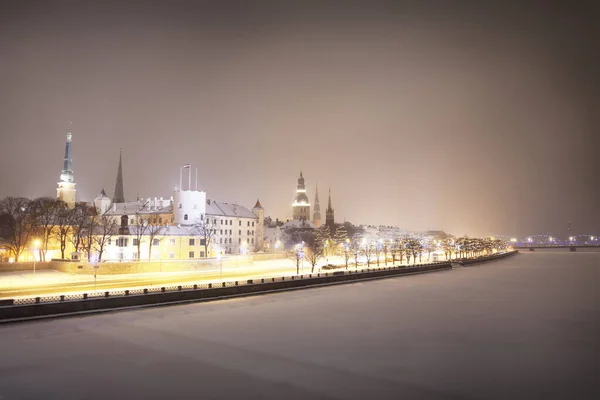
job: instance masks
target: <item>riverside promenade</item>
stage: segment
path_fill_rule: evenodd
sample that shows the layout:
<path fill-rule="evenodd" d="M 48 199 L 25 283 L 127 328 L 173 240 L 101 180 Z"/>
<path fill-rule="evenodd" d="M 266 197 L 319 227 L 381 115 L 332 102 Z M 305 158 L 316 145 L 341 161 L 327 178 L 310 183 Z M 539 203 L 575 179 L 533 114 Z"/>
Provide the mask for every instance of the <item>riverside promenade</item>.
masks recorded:
<path fill-rule="evenodd" d="M 225 399 L 229 398 L 270 399 L 529 399 L 600 398 L 594 370 L 599 346 L 600 312 L 600 252 L 539 251 L 446 271 L 204 303 L 196 303 L 5 325 L 0 326 L 0 371 L 0 396 L 4 399 L 64 399 L 181 398 Z"/>

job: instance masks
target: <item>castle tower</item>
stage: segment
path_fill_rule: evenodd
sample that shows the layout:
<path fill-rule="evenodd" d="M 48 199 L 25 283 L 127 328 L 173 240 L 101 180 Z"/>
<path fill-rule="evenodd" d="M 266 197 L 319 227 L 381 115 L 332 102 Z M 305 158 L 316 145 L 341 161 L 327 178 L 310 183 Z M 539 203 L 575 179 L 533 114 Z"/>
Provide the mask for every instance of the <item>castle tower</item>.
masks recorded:
<path fill-rule="evenodd" d="M 57 198 L 70 205 L 74 205 L 76 201 L 76 190 L 74 180 L 72 165 L 72 142 L 71 123 L 69 120 L 69 128 L 66 137 L 65 153 L 63 167 L 57 189 Z"/>
<path fill-rule="evenodd" d="M 264 242 L 264 209 L 260 203 L 258 199 L 256 203 L 252 210 L 252 211 L 258 218 L 258 222 L 256 230 L 256 247 L 255 251 L 259 251 L 263 250 Z"/>
<path fill-rule="evenodd" d="M 188 190 L 182 190 L 181 187 L 174 190 L 173 195 L 173 209 L 174 223 L 178 225 L 185 225 L 189 226 L 201 223 L 203 216 L 206 212 L 206 192 L 203 191 L 193 190 L 188 186 Z"/>
<path fill-rule="evenodd" d="M 316 228 L 319 228 L 321 225 L 321 221 L 320 206 L 318 192 L 318 187 L 316 187 L 315 198 L 314 208 L 313 217 L 313 222 Z"/>
<path fill-rule="evenodd" d="M 95 198 L 93 202 L 95 207 L 98 214 L 99 215 L 103 215 L 110 208 L 111 202 L 110 198 L 105 193 L 104 189 L 102 189 L 101 193 Z"/>
<path fill-rule="evenodd" d="M 301 171 L 300 176 L 298 180 L 296 195 L 293 201 L 292 208 L 293 206 L 293 220 L 300 220 L 309 221 L 310 217 L 310 204 L 307 196 L 303 176 Z"/>
<path fill-rule="evenodd" d="M 115 187 L 113 198 L 113 203 L 125 203 L 124 192 L 123 184 L 122 167 L 122 152 L 120 151 L 118 170 Z"/>
<path fill-rule="evenodd" d="M 326 213 L 326 225 L 330 228 L 331 232 L 333 232 L 334 224 L 334 209 L 332 208 L 331 195 L 331 189 L 329 189 L 328 208 L 327 206 Z"/>

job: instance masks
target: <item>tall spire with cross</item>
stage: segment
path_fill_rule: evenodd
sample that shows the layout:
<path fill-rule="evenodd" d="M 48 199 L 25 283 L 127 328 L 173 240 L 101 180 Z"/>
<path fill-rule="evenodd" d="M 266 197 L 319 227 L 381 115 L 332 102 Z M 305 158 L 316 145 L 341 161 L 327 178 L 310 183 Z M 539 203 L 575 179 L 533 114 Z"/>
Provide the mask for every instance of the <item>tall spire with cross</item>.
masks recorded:
<path fill-rule="evenodd" d="M 321 226 L 321 220 L 320 207 L 318 191 L 318 185 L 316 185 L 315 200 L 314 205 L 313 218 L 313 222 L 315 226 L 317 228 Z"/>
<path fill-rule="evenodd" d="M 116 180 L 114 193 L 113 198 L 113 203 L 124 203 L 125 201 L 124 197 L 124 193 L 122 169 L 122 151 L 120 148 L 119 162 L 117 176 Z"/>
<path fill-rule="evenodd" d="M 64 155 L 63 166 L 60 177 L 60 182 L 58 182 L 57 193 L 57 198 L 72 206 L 76 200 L 76 192 L 72 164 L 72 134 L 71 130 L 72 124 L 69 120 L 69 127 L 66 136 L 65 153 Z"/>
<path fill-rule="evenodd" d="M 331 189 L 329 189 L 328 208 L 327 206 L 326 213 L 326 225 L 331 229 L 335 228 L 334 227 L 334 209 L 332 208 L 331 195 Z"/>

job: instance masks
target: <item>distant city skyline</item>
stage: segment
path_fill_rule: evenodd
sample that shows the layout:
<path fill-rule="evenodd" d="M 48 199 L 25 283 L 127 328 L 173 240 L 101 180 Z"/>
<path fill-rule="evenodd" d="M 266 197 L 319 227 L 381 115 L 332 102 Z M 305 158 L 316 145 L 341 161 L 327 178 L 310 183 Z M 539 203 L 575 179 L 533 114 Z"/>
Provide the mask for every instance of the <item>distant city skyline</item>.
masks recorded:
<path fill-rule="evenodd" d="M 410 230 L 440 229 L 459 235 L 566 233 L 569 219 L 573 233 L 595 233 L 600 226 L 596 112 L 600 105 L 595 38 L 599 32 L 594 15 L 586 5 L 483 5 L 469 9 L 460 5 L 359 2 L 308 4 L 241 4 L 235 8 L 199 3 L 89 2 L 22 1 L 0 3 L 0 87 L 0 138 L 4 151 L 0 160 L 0 196 L 54 197 L 61 170 L 68 120 L 73 122 L 73 169 L 79 199 L 91 201 L 103 189 L 112 198 L 121 148 L 126 197 L 169 196 L 179 181 L 178 168 L 187 162 L 199 167 L 198 187 L 218 197 L 250 206 L 259 198 L 268 217 L 290 217 L 298 171 L 304 172 L 308 197 L 312 202 L 316 183 L 334 193 L 336 221 L 397 226 Z"/>

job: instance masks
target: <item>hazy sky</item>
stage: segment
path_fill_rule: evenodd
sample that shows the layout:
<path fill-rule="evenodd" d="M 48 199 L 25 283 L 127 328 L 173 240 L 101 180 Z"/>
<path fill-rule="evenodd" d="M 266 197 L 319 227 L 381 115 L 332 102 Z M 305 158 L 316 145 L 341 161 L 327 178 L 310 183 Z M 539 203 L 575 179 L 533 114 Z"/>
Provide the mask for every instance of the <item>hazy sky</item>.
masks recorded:
<path fill-rule="evenodd" d="M 73 162 L 79 200 L 92 200 L 103 187 L 112 197 L 119 153 L 122 147 L 126 198 L 171 195 L 179 180 L 179 167 L 188 162 L 199 169 L 199 186 L 213 199 L 252 206 L 258 196 L 271 217 L 289 218 L 298 172 L 303 169 L 311 202 L 318 181 L 323 217 L 327 191 L 331 187 L 336 220 L 396 225 L 409 229 L 442 229 L 457 234 L 564 234 L 570 217 L 576 232 L 600 234 L 600 174 L 598 128 L 600 106 L 598 16 L 591 5 L 552 6 L 551 2 L 481 5 L 488 2 L 427 1 L 301 2 L 282 1 L 262 2 L 4 1 L 0 3 L 0 195 L 53 196 L 62 165 L 67 120 L 73 121 Z"/>

